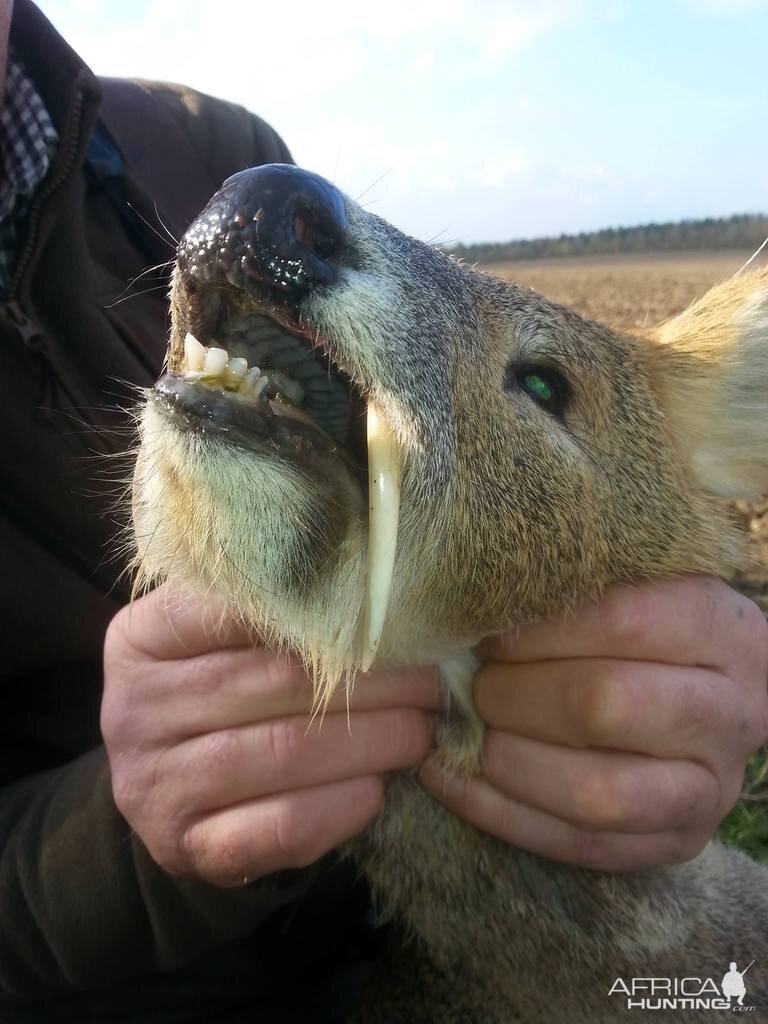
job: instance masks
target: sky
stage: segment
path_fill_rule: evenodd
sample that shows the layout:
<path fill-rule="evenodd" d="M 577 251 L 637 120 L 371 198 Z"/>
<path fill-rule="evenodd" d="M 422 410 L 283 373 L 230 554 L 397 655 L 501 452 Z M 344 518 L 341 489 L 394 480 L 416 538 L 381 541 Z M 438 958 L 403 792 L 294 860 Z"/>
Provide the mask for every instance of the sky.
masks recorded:
<path fill-rule="evenodd" d="M 768 211 L 768 0 L 388 0 L 384 3 L 345 0 L 37 0 L 46 15 L 96 73 L 177 81 L 242 104 L 268 120 L 287 142 L 296 162 L 333 180 L 344 191 L 416 238 L 444 243 L 505 240 L 685 218 Z"/>

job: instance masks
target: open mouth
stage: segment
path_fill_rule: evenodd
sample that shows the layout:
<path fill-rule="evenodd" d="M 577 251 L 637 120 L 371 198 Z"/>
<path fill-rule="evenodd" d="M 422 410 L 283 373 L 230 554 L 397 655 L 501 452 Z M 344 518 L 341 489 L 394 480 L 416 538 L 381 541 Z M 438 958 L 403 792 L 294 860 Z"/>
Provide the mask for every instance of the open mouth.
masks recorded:
<path fill-rule="evenodd" d="M 365 481 L 367 462 L 365 434 L 365 400 L 351 378 L 328 356 L 326 348 L 316 339 L 308 340 L 309 331 L 293 325 L 282 315 L 279 321 L 246 297 L 229 295 L 225 303 L 216 295 L 215 308 L 228 308 L 228 315 L 222 316 L 208 338 L 187 333 L 182 344 L 173 345 L 169 358 L 169 372 L 156 384 L 155 397 L 190 429 L 226 433 L 234 443 L 253 448 L 271 447 L 284 456 L 312 450 L 339 456 Z"/>

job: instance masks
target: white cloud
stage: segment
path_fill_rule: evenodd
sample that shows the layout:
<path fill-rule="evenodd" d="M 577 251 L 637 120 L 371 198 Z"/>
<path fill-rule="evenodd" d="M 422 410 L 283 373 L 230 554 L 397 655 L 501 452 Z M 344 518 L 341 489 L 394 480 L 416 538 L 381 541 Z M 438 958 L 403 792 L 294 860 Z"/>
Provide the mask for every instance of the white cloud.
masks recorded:
<path fill-rule="evenodd" d="M 490 156 L 484 159 L 480 167 L 472 177 L 482 186 L 497 188 L 506 186 L 511 178 L 515 178 L 528 168 L 530 161 L 527 153 L 520 148 L 516 147 Z"/>
<path fill-rule="evenodd" d="M 510 0 L 486 0 L 480 4 L 465 0 L 389 0 L 387 7 L 350 0 L 334 0 L 324 3 L 308 0 L 254 5 L 252 0 L 227 0 L 213 5 L 209 0 L 151 0 L 133 5 L 98 4 L 96 0 L 41 0 L 41 6 L 98 73 L 177 79 L 232 99 L 242 99 L 244 92 L 278 93 L 286 103 L 318 104 L 339 85 L 355 81 L 365 90 L 364 78 L 371 66 L 384 59 L 391 73 L 391 84 L 406 86 L 436 75 L 443 60 L 456 71 L 469 62 L 497 66 L 512 52 L 530 45 L 544 33 L 561 27 L 574 17 L 580 0 Z M 383 106 L 390 98 L 377 96 Z"/>
<path fill-rule="evenodd" d="M 504 64 L 510 57 L 532 45 L 540 37 L 553 30 L 563 27 L 580 15 L 582 4 L 577 0 L 561 0 L 557 2 L 505 4 L 484 26 L 480 59 L 494 68 Z"/>
<path fill-rule="evenodd" d="M 413 59 L 407 73 L 407 79 L 410 86 L 416 86 L 428 79 L 433 72 L 437 63 L 436 58 L 435 51 L 430 48 L 420 53 Z"/>

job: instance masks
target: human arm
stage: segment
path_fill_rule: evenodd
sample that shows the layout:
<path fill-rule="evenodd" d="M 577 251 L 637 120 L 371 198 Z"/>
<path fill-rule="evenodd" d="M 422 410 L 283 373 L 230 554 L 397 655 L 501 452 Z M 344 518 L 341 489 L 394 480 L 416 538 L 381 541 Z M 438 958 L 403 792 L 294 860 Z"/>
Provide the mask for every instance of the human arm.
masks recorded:
<path fill-rule="evenodd" d="M 35 1000 L 58 993 L 106 987 L 125 978 L 178 968 L 209 948 L 252 930 L 267 916 L 306 891 L 316 878 L 316 872 L 304 872 L 266 880 L 258 887 L 237 893 L 223 893 L 202 885 L 174 880 L 159 869 L 114 806 L 108 761 L 101 747 L 61 768 L 28 777 L 1 790 L 0 815 L 3 836 L 0 871 L 3 912 L 0 922 L 0 997 L 16 1001 Z"/>
<path fill-rule="evenodd" d="M 290 827 L 280 835 L 290 849 L 283 859 L 273 851 L 243 869 L 252 884 L 242 886 L 243 878 L 223 877 L 209 859 L 210 874 L 189 864 L 166 864 L 189 877 L 174 877 L 156 863 L 146 846 L 157 852 L 157 831 L 167 828 L 167 820 L 148 815 L 138 823 L 148 842 L 127 823 L 114 802 L 108 756 L 102 747 L 59 769 L 26 777 L 0 790 L 0 885 L 4 910 L 0 923 L 0 998 L 24 1001 L 65 992 L 109 987 L 133 977 L 177 970 L 207 952 L 254 931 L 275 912 L 295 904 L 320 883 L 323 867 L 315 862 L 338 838 L 365 824 L 365 810 L 377 811 L 376 768 L 389 765 L 389 754 L 373 741 L 370 760 L 358 743 L 349 754 L 358 758 L 349 774 L 365 776 L 360 787 L 369 803 L 338 807 L 338 827 L 328 824 L 328 842 L 316 841 L 300 815 L 293 820 L 302 833 L 293 844 Z M 132 660 L 130 651 L 143 610 L 161 632 L 164 624 L 173 638 L 179 631 L 177 608 L 166 611 L 159 591 L 120 613 L 108 635 L 106 647 L 106 729 L 111 752 L 120 765 L 116 784 L 125 791 L 140 778 L 162 742 L 159 731 L 169 723 L 158 714 L 168 697 L 174 715 L 184 715 L 184 694 L 203 717 L 177 722 L 173 736 L 181 743 L 185 727 L 204 732 L 202 699 L 207 686 L 205 674 L 195 676 L 195 664 L 217 660 L 215 651 L 179 659 L 187 664 L 171 682 L 162 680 L 152 657 Z M 393 686 L 404 707 L 403 713 L 369 710 L 394 707 L 386 679 L 360 689 L 361 715 L 382 714 L 402 738 L 394 743 L 393 762 L 420 759 L 429 740 L 415 705 L 436 699 L 435 683 L 426 677 L 414 689 L 407 679 Z M 309 693 L 305 678 L 303 691 L 296 672 L 285 669 L 283 675 L 269 674 L 271 712 L 280 712 L 283 681 L 295 716 L 291 734 L 299 759 L 310 747 L 319 761 L 334 755 L 323 738 L 333 715 L 329 715 L 320 734 L 314 726 L 307 734 Z M 244 688 L 259 696 L 260 667 L 270 671 L 265 648 L 220 651 L 222 665 L 230 653 L 244 670 L 236 678 L 238 701 Z M 224 676 L 209 679 L 208 694 L 221 716 L 232 693 Z M 254 783 L 275 768 L 268 748 L 260 761 L 252 748 L 247 753 Z M 345 708 L 336 705 L 344 729 L 337 729 L 339 754 L 349 749 Z M 216 771 L 216 738 L 205 743 L 208 769 Z M 199 769 L 191 797 L 203 791 L 207 771 Z M 353 735 L 379 731 L 358 723 L 352 706 Z M 163 813 L 171 814 L 172 787 L 163 788 Z M 231 891 L 214 886 L 207 881 L 239 882 Z M 341 777 L 338 789 L 359 790 Z M 145 791 L 147 808 L 154 798 L 151 785 Z M 311 775 L 313 767 L 305 756 L 303 766 Z M 175 771 L 170 753 L 165 763 Z M 142 692 L 148 699 L 142 715 Z M 318 814 L 315 825 L 327 825 Z M 161 770 L 155 779 L 168 781 Z"/>

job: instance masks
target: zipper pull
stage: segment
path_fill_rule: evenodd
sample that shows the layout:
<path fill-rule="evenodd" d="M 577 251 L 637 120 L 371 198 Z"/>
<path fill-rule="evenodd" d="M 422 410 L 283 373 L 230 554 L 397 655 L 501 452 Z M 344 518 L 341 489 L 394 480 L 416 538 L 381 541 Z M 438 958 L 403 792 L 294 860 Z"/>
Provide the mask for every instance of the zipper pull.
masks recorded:
<path fill-rule="evenodd" d="M 48 344 L 46 338 L 42 330 L 24 311 L 17 300 L 10 300 L 3 305 L 2 311 L 12 323 L 17 333 L 24 343 L 32 352 L 42 354 L 48 350 Z"/>

